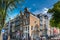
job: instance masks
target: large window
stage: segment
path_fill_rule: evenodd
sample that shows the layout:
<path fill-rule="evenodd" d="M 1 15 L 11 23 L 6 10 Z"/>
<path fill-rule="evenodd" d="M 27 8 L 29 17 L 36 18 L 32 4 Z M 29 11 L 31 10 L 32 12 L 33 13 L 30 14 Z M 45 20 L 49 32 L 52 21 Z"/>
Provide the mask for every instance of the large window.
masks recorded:
<path fill-rule="evenodd" d="M 27 27 L 24 27 L 24 31 L 27 31 Z"/>
<path fill-rule="evenodd" d="M 27 14 L 26 12 L 26 18 L 30 17 L 29 16 L 28 12 Z"/>
<path fill-rule="evenodd" d="M 25 23 L 25 19 L 23 22 L 24 26 L 26 22 Z"/>
<path fill-rule="evenodd" d="M 26 26 L 25 29 L 27 31 L 29 31 L 29 26 Z"/>
<path fill-rule="evenodd" d="M 22 30 L 22 27 L 20 27 L 20 30 Z"/>
<path fill-rule="evenodd" d="M 26 19 L 30 16 L 29 15 L 27 12 L 24 16 L 24 19 Z"/>
<path fill-rule="evenodd" d="M 26 22 L 26 25 L 30 23 L 29 22 L 28 20 L 24 21 Z"/>
<path fill-rule="evenodd" d="M 27 19 L 23 21 L 24 26 L 25 25 L 28 25 L 29 23 L 29 21 Z"/>
<path fill-rule="evenodd" d="M 27 38 L 28 38 L 28 33 L 24 33 L 24 37 Z"/>
<path fill-rule="evenodd" d="M 28 25 L 28 29 L 29 31 L 29 27 Z"/>
<path fill-rule="evenodd" d="M 26 30 L 27 32 L 27 28 L 26 26 Z"/>

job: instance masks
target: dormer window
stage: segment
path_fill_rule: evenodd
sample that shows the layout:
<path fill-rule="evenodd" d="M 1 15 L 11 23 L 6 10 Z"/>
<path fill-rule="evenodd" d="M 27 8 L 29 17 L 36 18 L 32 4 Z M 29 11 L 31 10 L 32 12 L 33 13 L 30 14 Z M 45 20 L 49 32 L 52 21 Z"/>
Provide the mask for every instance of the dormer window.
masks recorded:
<path fill-rule="evenodd" d="M 27 14 L 26 12 L 26 18 L 30 17 L 29 16 L 28 12 Z"/>

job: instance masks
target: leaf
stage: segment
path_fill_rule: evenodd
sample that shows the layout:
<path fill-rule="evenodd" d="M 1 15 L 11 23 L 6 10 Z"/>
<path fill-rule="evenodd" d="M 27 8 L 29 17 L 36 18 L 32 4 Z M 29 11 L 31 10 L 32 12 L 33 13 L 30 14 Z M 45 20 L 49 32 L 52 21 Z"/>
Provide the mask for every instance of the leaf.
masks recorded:
<path fill-rule="evenodd" d="M 0 22 L 1 26 L 3 27 L 5 23 L 6 18 L 9 13 L 7 13 L 7 11 L 8 9 L 13 10 L 11 9 L 16 8 L 17 7 L 16 3 L 21 4 L 23 2 L 23 0 L 0 0 L 0 19 L 1 17 Z M 12 7 L 13 7 L 14 8 L 12 8 Z M 10 10 L 10 12 L 11 12 L 11 11 Z M 21 3 L 20 3 L 20 2 L 21 2 Z"/>
<path fill-rule="evenodd" d="M 52 13 L 53 14 L 51 19 L 50 22 L 51 26 L 60 27 L 60 1 L 59 1 L 53 5 L 53 8 L 48 10 L 48 13 Z"/>

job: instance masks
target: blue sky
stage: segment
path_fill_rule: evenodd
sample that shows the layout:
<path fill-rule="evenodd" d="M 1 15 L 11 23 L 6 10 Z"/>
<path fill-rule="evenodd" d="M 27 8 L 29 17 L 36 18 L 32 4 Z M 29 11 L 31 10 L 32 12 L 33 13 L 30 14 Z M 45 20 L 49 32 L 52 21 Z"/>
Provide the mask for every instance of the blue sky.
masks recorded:
<path fill-rule="evenodd" d="M 26 0 L 24 1 L 26 2 L 22 3 L 22 7 L 21 8 L 18 4 L 18 8 L 14 9 L 12 12 L 8 12 L 10 13 L 10 18 L 14 18 L 18 13 L 19 15 L 20 10 L 22 10 L 23 11 L 26 6 L 29 10 L 31 12 L 35 14 L 42 12 L 46 12 L 48 9 L 53 7 L 53 4 L 57 2 L 59 0 Z"/>

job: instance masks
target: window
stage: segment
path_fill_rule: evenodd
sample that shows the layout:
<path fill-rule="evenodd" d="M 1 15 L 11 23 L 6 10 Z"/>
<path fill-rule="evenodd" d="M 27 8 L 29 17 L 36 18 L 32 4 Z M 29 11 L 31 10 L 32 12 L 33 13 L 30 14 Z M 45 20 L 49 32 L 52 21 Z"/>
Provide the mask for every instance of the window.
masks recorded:
<path fill-rule="evenodd" d="M 24 29 L 24 31 L 28 31 L 29 33 L 29 26 L 26 26 Z"/>
<path fill-rule="evenodd" d="M 44 27 L 46 27 L 46 24 L 44 24 Z"/>
<path fill-rule="evenodd" d="M 35 22 L 36 24 L 36 21 Z"/>
<path fill-rule="evenodd" d="M 42 26 L 40 26 L 41 31 L 44 27 Z"/>
<path fill-rule="evenodd" d="M 40 21 L 43 21 L 41 18 Z"/>
<path fill-rule="evenodd" d="M 26 24 L 29 24 L 29 22 L 30 21 L 26 20 Z"/>
<path fill-rule="evenodd" d="M 27 12 L 24 17 L 24 19 L 28 18 L 29 16 L 29 14 Z"/>
<path fill-rule="evenodd" d="M 43 22 L 46 23 L 46 21 Z"/>
<path fill-rule="evenodd" d="M 21 18 L 19 22 L 22 23 L 22 19 Z"/>
<path fill-rule="evenodd" d="M 29 27 L 28 25 L 28 29 L 29 31 Z"/>
<path fill-rule="evenodd" d="M 25 25 L 25 21 L 23 21 L 24 23 L 23 24 Z"/>
<path fill-rule="evenodd" d="M 26 19 L 26 16 L 24 16 L 24 19 Z"/>
<path fill-rule="evenodd" d="M 40 19 L 42 19 L 42 16 L 40 16 Z"/>
<path fill-rule="evenodd" d="M 20 27 L 20 30 L 22 30 L 22 27 Z"/>
<path fill-rule="evenodd" d="M 24 37 L 27 38 L 28 38 L 28 33 L 24 33 Z"/>
<path fill-rule="evenodd" d="M 28 12 L 26 15 L 26 18 L 30 17 L 29 16 Z"/>
<path fill-rule="evenodd" d="M 20 24 L 18 20 L 15 24 L 18 25 Z"/>
<path fill-rule="evenodd" d="M 16 31 L 14 29 L 14 25 L 12 28 L 12 32 Z"/>
<path fill-rule="evenodd" d="M 27 27 L 24 27 L 24 31 L 27 31 Z"/>
<path fill-rule="evenodd" d="M 27 28 L 26 26 L 26 30 L 27 32 Z"/>
<path fill-rule="evenodd" d="M 43 26 L 41 23 L 40 26 Z"/>
<path fill-rule="evenodd" d="M 29 34 L 26 33 L 26 39 L 28 36 L 27 35 Z"/>
<path fill-rule="evenodd" d="M 29 25 L 28 27 L 28 33 L 29 31 Z"/>
<path fill-rule="evenodd" d="M 24 13 L 21 14 L 24 15 Z"/>
<path fill-rule="evenodd" d="M 29 37 L 29 32 L 28 34 L 28 39 Z"/>
<path fill-rule="evenodd" d="M 31 26 L 31 30 L 33 30 L 33 26 Z"/>
<path fill-rule="evenodd" d="M 11 22 L 12 25 L 14 22 Z"/>

